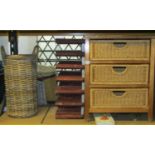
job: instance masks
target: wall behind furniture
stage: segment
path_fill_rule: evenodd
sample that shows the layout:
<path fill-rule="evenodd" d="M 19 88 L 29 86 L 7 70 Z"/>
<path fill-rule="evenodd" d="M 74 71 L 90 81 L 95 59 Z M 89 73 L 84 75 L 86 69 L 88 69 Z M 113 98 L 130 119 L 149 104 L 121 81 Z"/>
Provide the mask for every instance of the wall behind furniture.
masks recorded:
<path fill-rule="evenodd" d="M 37 36 L 19 36 L 18 39 L 18 50 L 19 54 L 31 54 L 33 50 L 34 46 L 38 43 L 36 42 L 37 40 Z M 8 36 L 0 36 L 0 46 L 4 46 L 5 50 L 8 55 L 10 54 L 10 49 L 8 40 Z"/>
<path fill-rule="evenodd" d="M 21 54 L 31 54 L 34 48 L 37 43 L 37 36 L 19 36 L 18 39 L 18 53 Z"/>
<path fill-rule="evenodd" d="M 3 46 L 4 47 L 7 54 L 9 54 L 9 47 L 8 40 L 8 36 L 0 36 L 0 46 Z M 0 59 L 1 61 L 1 57 Z"/>

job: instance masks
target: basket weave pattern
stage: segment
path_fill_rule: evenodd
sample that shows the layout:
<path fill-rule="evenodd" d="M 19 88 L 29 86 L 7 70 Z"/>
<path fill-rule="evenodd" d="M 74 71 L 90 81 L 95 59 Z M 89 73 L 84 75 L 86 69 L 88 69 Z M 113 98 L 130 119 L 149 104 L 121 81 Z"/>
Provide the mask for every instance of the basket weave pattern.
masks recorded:
<path fill-rule="evenodd" d="M 149 48 L 149 41 L 147 40 L 124 40 L 122 41 L 126 43 L 123 47 L 119 47 L 115 46 L 114 41 L 91 41 L 90 46 L 90 59 L 93 60 L 149 60 L 150 51 Z M 116 43 L 118 42 L 119 44 L 119 41 L 116 41 Z"/>
<path fill-rule="evenodd" d="M 5 89 L 4 84 L 4 76 L 2 72 L 2 69 L 0 67 L 0 105 L 3 98 L 5 90 L 4 87 Z"/>
<path fill-rule="evenodd" d="M 117 65 L 113 64 L 115 65 L 91 65 L 90 74 L 91 74 L 90 78 L 91 82 L 91 84 L 126 84 L 146 84 L 148 83 L 149 65 Z M 125 67 L 126 68 L 122 71 L 121 72 L 121 67 Z M 114 67 L 118 68 L 118 70 L 115 70 Z M 120 72 L 119 70 L 120 68 Z"/>
<path fill-rule="evenodd" d="M 36 81 L 36 59 L 31 55 L 10 55 L 12 56 L 7 56 L 5 62 L 5 78 L 6 92 L 6 96 L 7 112 L 9 116 L 16 117 L 29 117 L 35 115 L 37 111 L 37 99 L 36 88 L 37 90 Z"/>
<path fill-rule="evenodd" d="M 139 108 L 146 107 L 148 102 L 148 89 L 137 89 L 139 88 L 131 89 L 93 89 L 93 87 L 90 91 L 90 101 L 91 107 L 98 108 L 105 108 L 112 107 L 119 108 L 123 107 L 134 108 Z M 122 91 L 124 93 L 120 95 L 118 95 L 116 94 Z"/>

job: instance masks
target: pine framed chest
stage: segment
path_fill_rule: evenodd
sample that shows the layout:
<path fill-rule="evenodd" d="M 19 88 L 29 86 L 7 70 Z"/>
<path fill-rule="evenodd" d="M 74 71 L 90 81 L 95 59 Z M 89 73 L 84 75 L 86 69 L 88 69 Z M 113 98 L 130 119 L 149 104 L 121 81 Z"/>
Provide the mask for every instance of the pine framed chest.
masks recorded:
<path fill-rule="evenodd" d="M 155 35 L 145 33 L 141 34 L 137 33 L 118 33 L 102 34 L 91 34 L 87 35 L 86 39 L 85 52 L 86 50 L 85 79 L 86 83 L 85 90 L 85 117 L 88 118 L 90 113 L 100 113 L 104 112 L 113 113 L 148 113 L 148 121 L 153 119 L 154 92 L 154 79 L 155 45 Z"/>

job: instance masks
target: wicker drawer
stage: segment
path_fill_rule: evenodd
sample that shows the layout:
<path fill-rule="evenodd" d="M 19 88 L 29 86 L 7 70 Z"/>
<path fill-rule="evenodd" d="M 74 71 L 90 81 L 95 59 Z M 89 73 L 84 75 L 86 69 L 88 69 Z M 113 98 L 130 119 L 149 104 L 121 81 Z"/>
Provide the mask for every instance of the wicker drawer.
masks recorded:
<path fill-rule="evenodd" d="M 94 64 L 90 65 L 90 83 L 93 84 L 148 84 L 148 83 L 149 65 L 113 65 L 107 65 L 97 64 Z"/>
<path fill-rule="evenodd" d="M 90 89 L 90 107 L 93 108 L 129 108 L 139 108 L 146 107 L 148 104 L 148 89 Z"/>
<path fill-rule="evenodd" d="M 91 41 L 90 42 L 90 60 L 149 60 L 149 59 L 150 49 L 149 51 L 150 44 L 149 40 L 93 40 Z"/>

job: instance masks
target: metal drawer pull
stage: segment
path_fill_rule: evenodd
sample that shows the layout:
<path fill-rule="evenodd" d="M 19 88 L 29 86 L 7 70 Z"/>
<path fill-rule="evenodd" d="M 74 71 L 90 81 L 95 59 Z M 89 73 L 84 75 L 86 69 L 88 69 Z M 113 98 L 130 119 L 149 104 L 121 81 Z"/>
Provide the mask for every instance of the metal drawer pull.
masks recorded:
<path fill-rule="evenodd" d="M 125 93 L 125 91 L 112 91 L 115 96 L 123 96 Z"/>
<path fill-rule="evenodd" d="M 118 73 L 121 73 L 125 71 L 127 67 L 125 66 L 113 66 L 113 70 Z"/>
<path fill-rule="evenodd" d="M 115 42 L 113 43 L 114 45 L 115 46 L 119 48 L 123 48 L 122 47 L 126 46 L 127 43 L 125 42 Z"/>

